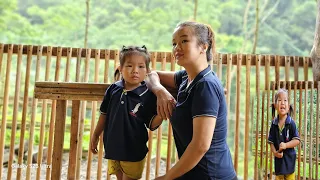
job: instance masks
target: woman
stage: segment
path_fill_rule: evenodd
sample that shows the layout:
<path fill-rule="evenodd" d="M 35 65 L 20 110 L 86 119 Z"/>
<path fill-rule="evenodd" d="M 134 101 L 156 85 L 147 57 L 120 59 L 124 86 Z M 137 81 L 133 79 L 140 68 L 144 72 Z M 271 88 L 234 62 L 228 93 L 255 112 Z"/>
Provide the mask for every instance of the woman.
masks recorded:
<path fill-rule="evenodd" d="M 212 58 L 215 47 L 214 34 L 209 26 L 195 22 L 184 22 L 178 24 L 174 31 L 172 43 L 173 54 L 178 64 L 186 69 L 178 72 L 152 72 L 148 75 L 147 82 L 148 87 L 154 92 L 157 97 L 158 105 L 158 114 L 165 118 L 170 118 L 171 120 L 176 147 L 178 152 L 179 160 L 165 175 L 156 179 L 217 179 L 228 180 L 237 179 L 233 166 L 229 149 L 226 142 L 227 134 L 227 108 L 222 84 L 211 68 L 208 63 Z M 178 89 L 177 102 L 162 85 L 171 88 Z"/>

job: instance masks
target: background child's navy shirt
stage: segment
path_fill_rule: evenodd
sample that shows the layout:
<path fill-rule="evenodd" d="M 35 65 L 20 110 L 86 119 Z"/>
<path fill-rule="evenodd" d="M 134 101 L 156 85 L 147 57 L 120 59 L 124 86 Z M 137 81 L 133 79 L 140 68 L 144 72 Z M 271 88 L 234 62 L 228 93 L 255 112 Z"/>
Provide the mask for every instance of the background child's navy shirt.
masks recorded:
<path fill-rule="evenodd" d="M 286 119 L 284 127 L 280 134 L 279 130 L 280 130 L 279 126 L 278 125 L 278 118 L 275 118 L 272 122 L 270 129 L 268 140 L 269 144 L 274 144 L 276 150 L 278 151 L 279 147 L 279 144 L 282 142 L 286 143 L 294 139 L 300 140 L 300 138 L 295 123 L 289 115 L 288 115 Z M 296 153 L 295 149 L 293 148 L 288 148 L 283 151 L 283 157 L 281 158 L 274 157 L 275 163 L 275 174 L 278 175 L 284 175 L 291 174 L 295 171 Z M 276 136 L 278 135 L 279 137 Z"/>
<path fill-rule="evenodd" d="M 179 179 L 214 179 L 229 180 L 235 178 L 236 176 L 233 165 L 230 152 L 226 142 L 227 132 L 227 108 L 224 93 L 224 89 L 219 79 L 211 70 L 210 65 L 206 69 L 199 73 L 189 86 L 187 88 L 188 77 L 185 70 L 177 72 L 175 75 L 175 80 L 177 87 L 179 87 L 177 103 L 171 119 L 175 141 L 179 157 L 181 157 L 192 139 L 193 133 L 193 122 L 195 117 L 202 116 L 216 117 L 216 124 L 210 148 L 205 154 L 197 165 L 190 171 L 181 177 Z"/>
<path fill-rule="evenodd" d="M 100 112 L 106 115 L 106 123 L 104 129 L 104 134 L 103 139 L 105 151 L 105 158 L 114 160 L 127 161 L 131 161 L 133 162 L 142 160 L 148 151 L 146 144 L 148 137 L 146 126 L 150 128 L 153 119 L 156 114 L 156 96 L 151 91 L 147 89 L 145 82 L 142 82 L 140 86 L 131 91 L 124 91 L 123 81 L 118 81 L 110 86 L 106 91 L 103 101 L 100 107 Z"/>

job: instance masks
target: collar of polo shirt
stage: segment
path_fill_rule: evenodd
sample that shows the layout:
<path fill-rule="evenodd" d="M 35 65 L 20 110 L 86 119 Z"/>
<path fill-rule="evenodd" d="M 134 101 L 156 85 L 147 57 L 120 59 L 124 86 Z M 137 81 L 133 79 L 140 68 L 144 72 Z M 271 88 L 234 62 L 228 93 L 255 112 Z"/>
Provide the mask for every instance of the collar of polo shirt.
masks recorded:
<path fill-rule="evenodd" d="M 147 86 L 146 85 L 145 81 L 143 81 L 142 80 L 141 85 L 134 89 L 130 91 L 126 91 L 129 92 L 131 92 L 139 96 L 141 96 L 147 92 L 148 90 Z M 125 82 L 122 78 L 122 80 L 115 82 L 115 85 L 122 88 L 123 90 L 124 88 L 124 84 Z"/>

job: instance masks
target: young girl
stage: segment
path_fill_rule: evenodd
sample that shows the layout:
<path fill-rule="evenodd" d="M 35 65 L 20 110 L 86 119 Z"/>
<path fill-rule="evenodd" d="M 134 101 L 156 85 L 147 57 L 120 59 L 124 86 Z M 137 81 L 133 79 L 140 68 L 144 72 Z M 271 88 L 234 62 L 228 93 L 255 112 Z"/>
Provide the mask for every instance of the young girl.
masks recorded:
<path fill-rule="evenodd" d="M 171 120 L 176 147 L 178 152 L 179 160 L 165 175 L 156 179 L 184 179 L 188 180 L 197 179 L 209 179 L 232 180 L 237 179 L 235 171 L 232 162 L 230 151 L 226 141 L 227 135 L 227 107 L 222 84 L 214 72 L 212 72 L 208 62 L 212 59 L 215 45 L 214 34 L 211 28 L 207 25 L 195 22 L 185 22 L 177 24 L 172 36 L 172 51 L 178 65 L 183 66 L 185 70 L 174 72 L 153 72 L 148 76 L 147 81 L 148 85 L 157 96 L 159 102 L 165 102 L 157 108 L 160 115 L 167 118 L 171 116 Z M 174 99 L 169 93 L 161 84 L 167 87 L 178 90 L 176 106 Z M 176 107 L 173 110 L 172 106 Z"/>
<path fill-rule="evenodd" d="M 272 116 L 275 117 L 275 110 L 278 114 L 277 117 L 273 120 L 271 125 L 269 134 L 268 141 L 271 147 L 271 149 L 274 155 L 276 180 L 295 180 L 295 175 L 294 170 L 295 172 L 296 153 L 294 148 L 300 143 L 299 135 L 294 121 L 290 116 L 293 110 L 290 104 L 289 107 L 288 100 L 288 92 L 284 89 L 279 89 L 275 96 L 275 100 L 272 106 Z"/>
<path fill-rule="evenodd" d="M 124 46 L 120 53 L 120 66 L 119 70 L 121 74 L 122 80 L 116 82 L 108 87 L 104 96 L 100 109 L 101 114 L 95 130 L 91 140 L 91 150 L 95 155 L 98 151 L 97 146 L 100 134 L 104 131 L 103 138 L 105 153 L 105 158 L 108 159 L 108 174 L 116 174 L 117 178 L 125 180 L 130 179 L 140 179 L 144 168 L 145 158 L 148 149 L 146 145 L 148 138 L 146 126 L 151 130 L 155 130 L 162 122 L 162 118 L 156 115 L 156 98 L 154 94 L 148 90 L 144 81 L 149 69 L 150 58 L 146 47 Z"/>

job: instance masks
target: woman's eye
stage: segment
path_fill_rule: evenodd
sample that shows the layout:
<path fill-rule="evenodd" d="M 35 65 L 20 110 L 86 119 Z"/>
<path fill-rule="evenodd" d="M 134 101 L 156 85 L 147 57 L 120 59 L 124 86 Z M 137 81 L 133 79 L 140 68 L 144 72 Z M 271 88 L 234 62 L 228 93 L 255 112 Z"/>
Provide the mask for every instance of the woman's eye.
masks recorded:
<path fill-rule="evenodd" d="M 182 43 L 189 42 L 186 40 L 182 40 Z"/>

